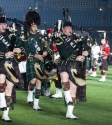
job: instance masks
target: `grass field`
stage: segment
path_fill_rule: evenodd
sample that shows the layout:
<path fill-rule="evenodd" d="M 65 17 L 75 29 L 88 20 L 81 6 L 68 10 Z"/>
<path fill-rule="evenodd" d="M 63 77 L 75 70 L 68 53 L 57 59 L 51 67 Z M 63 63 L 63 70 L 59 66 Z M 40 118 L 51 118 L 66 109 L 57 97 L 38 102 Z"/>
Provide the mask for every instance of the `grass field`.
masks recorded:
<path fill-rule="evenodd" d="M 107 81 L 105 82 L 98 82 L 98 81 L 100 78 L 100 73 L 98 70 L 98 76 L 95 78 L 88 76 L 87 83 L 87 102 L 81 102 L 77 104 L 76 104 L 75 108 L 74 113 L 78 118 L 78 120 L 69 120 L 65 118 L 66 110 L 66 108 L 64 104 L 64 100 L 62 99 L 52 99 L 48 97 L 42 96 L 41 95 L 40 102 L 40 107 L 41 107 L 43 111 L 36 111 L 32 109 L 32 105 L 30 105 L 26 103 L 27 91 L 19 90 L 17 92 L 17 102 L 15 105 L 15 109 L 10 111 L 10 118 L 11 118 L 13 122 L 11 123 L 6 123 L 1 120 L 0 121 L 0 125 L 9 125 L 7 124 L 16 125 L 111 125 L 112 123 L 112 66 L 109 66 L 109 70 L 107 74 Z M 53 83 L 51 86 L 51 94 L 54 94 L 55 92 L 55 88 Z M 2 114 L 2 111 L 0 111 L 0 118 Z"/>

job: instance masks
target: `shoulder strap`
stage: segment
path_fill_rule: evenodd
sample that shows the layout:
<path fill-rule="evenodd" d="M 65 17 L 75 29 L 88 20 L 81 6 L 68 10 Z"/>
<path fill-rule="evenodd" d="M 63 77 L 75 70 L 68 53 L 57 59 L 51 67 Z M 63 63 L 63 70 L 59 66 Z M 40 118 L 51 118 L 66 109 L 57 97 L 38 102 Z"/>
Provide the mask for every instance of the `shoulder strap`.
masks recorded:
<path fill-rule="evenodd" d="M 0 41 L 6 45 L 6 47 L 9 47 L 10 45 L 9 41 L 6 40 L 3 35 L 0 35 Z"/>

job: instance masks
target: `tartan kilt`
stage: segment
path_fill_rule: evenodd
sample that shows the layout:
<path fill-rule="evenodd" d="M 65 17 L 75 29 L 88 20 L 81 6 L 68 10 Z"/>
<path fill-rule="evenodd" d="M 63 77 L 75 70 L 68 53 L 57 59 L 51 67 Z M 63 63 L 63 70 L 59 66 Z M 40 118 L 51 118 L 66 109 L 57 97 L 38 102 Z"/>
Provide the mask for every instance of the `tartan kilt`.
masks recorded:
<path fill-rule="evenodd" d="M 26 74 L 27 82 L 30 83 L 28 82 L 34 78 L 36 78 L 40 80 L 41 81 L 43 80 L 39 79 L 34 68 L 34 63 L 31 63 L 27 61 L 26 66 Z"/>
<path fill-rule="evenodd" d="M 69 76 L 69 78 L 73 83 L 74 84 L 78 86 L 74 78 L 73 78 L 70 70 L 72 66 L 73 67 L 74 66 L 75 68 L 76 64 L 77 63 L 71 63 L 68 65 L 60 65 L 57 67 L 59 76 L 61 74 L 59 73 L 66 72 L 67 72 Z"/>
<path fill-rule="evenodd" d="M 76 96 L 77 99 L 79 99 L 79 101 L 87 99 L 86 98 L 86 85 L 82 86 L 78 86 Z M 86 74 L 85 76 L 86 68 L 86 59 L 83 63 L 78 61 L 76 61 L 76 65 L 78 69 L 78 71 L 81 75 L 82 73 L 83 79 L 87 80 L 86 79 Z"/>
<path fill-rule="evenodd" d="M 78 86 L 76 96 L 77 99 L 79 99 L 79 101 L 86 101 L 86 85 L 82 86 Z"/>
<path fill-rule="evenodd" d="M 107 59 L 102 59 L 102 65 L 100 66 L 100 70 L 103 70 L 108 71 L 108 64 Z"/>
<path fill-rule="evenodd" d="M 16 64 L 16 65 L 12 63 L 14 70 L 17 76 L 18 76 L 19 82 L 17 82 L 17 83 L 12 80 L 10 76 L 6 70 L 4 66 L 4 62 L 2 61 L 0 61 L 0 74 L 4 74 L 5 75 L 7 80 L 8 80 L 18 87 L 19 88 L 23 88 L 23 83 L 21 75 L 19 69 L 18 64 Z"/>
<path fill-rule="evenodd" d="M 15 84 L 18 88 L 19 89 L 23 89 L 24 88 L 24 84 L 21 73 L 20 72 L 18 64 L 14 65 L 13 66 L 15 71 L 18 77 L 19 81 L 19 82 Z"/>
<path fill-rule="evenodd" d="M 85 76 L 86 70 L 86 59 L 84 62 L 76 61 L 76 66 L 79 74 L 81 74 L 82 78 L 85 79 L 86 79 L 86 74 Z"/>

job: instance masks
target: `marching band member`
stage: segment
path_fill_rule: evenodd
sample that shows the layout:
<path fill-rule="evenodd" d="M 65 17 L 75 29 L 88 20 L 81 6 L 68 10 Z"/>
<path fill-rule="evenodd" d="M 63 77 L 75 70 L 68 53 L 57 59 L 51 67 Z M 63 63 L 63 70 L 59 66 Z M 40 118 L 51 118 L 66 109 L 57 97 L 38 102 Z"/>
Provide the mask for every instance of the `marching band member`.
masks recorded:
<path fill-rule="evenodd" d="M 29 28 L 28 44 L 27 47 L 27 57 L 26 72 L 27 82 L 29 83 L 28 86 L 28 91 L 27 102 L 29 103 L 33 103 L 33 109 L 37 110 L 41 110 L 41 108 L 39 106 L 39 100 L 41 93 L 41 88 L 42 80 L 39 75 L 40 75 L 45 78 L 43 78 L 43 79 L 47 78 L 46 77 L 42 71 L 42 70 L 44 66 L 44 58 L 47 54 L 47 51 L 43 51 L 42 44 L 42 39 L 40 39 L 41 35 L 41 34 L 38 33 L 38 27 L 40 23 L 41 19 L 39 14 L 35 11 L 29 11 L 25 16 L 25 21 Z M 33 91 L 35 86 L 36 86 L 35 90 L 34 103 L 33 100 Z"/>
<path fill-rule="evenodd" d="M 21 25 L 19 23 L 15 23 L 13 22 L 8 29 L 9 29 L 10 33 L 9 37 L 10 37 L 12 45 L 13 45 L 14 49 L 13 52 L 14 50 L 14 56 L 15 62 L 13 66 L 14 66 L 14 71 L 15 69 L 17 76 L 18 74 L 19 82 L 19 86 L 14 86 L 12 92 L 12 103 L 10 105 L 10 109 L 14 109 L 14 103 L 16 103 L 16 89 L 23 89 L 24 85 L 23 86 L 23 81 L 20 71 L 18 63 L 19 64 L 23 59 L 24 54 L 25 56 L 25 41 L 24 43 L 23 39 L 20 38 L 21 34 Z M 18 51 L 19 49 L 20 51 L 19 53 L 15 51 Z"/>
<path fill-rule="evenodd" d="M 91 60 L 92 74 L 89 76 L 96 77 L 97 76 L 96 72 L 97 74 L 97 67 L 98 63 L 97 63 L 99 58 L 100 50 L 100 46 L 98 46 L 96 40 L 95 43 L 91 48 Z"/>
<path fill-rule="evenodd" d="M 13 53 L 14 52 L 7 52 L 8 50 L 7 46 L 4 46 L 6 45 L 2 42 L 3 32 L 4 34 L 7 28 L 6 20 L 5 17 L 4 18 L 1 14 L 0 19 L 0 101 L 1 99 L 0 103 L 0 107 L 3 111 L 3 114 L 2 119 L 4 119 L 6 121 L 11 121 L 9 117 L 8 116 L 9 109 L 7 107 L 5 100 L 5 94 L 6 82 L 5 84 L 6 78 L 6 73 L 4 65 L 5 61 L 6 55 L 8 56 L 8 53 L 10 57 Z M 4 114 L 5 112 L 5 116 Z"/>
<path fill-rule="evenodd" d="M 56 89 L 56 93 L 53 95 L 51 95 L 51 98 L 57 98 L 55 99 L 62 98 L 62 89 L 61 80 L 59 74 L 57 72 L 57 76 L 54 80 L 55 85 Z M 60 56 L 55 44 L 53 42 L 53 46 L 54 58 L 54 62 L 57 63 L 60 57 Z"/>
<path fill-rule="evenodd" d="M 0 11 L 0 18 L 0 101 L 1 99 L 0 103 L 0 107 L 3 111 L 2 120 L 6 122 L 11 122 L 13 121 L 9 118 L 8 113 L 9 115 L 9 110 L 10 104 L 12 100 L 12 95 L 11 97 L 13 86 L 15 85 L 19 86 L 19 77 L 20 79 L 18 72 L 19 74 L 19 69 L 18 67 L 15 71 L 15 63 L 16 63 L 14 58 L 14 54 L 17 53 L 21 53 L 21 49 L 19 48 L 14 48 L 13 44 L 9 36 L 8 32 L 6 32 L 7 30 L 6 18 L 5 17 L 2 12 L 2 15 Z M 2 9 L 0 9 L 1 12 Z"/>
<path fill-rule="evenodd" d="M 108 70 L 108 63 L 107 59 L 109 54 L 110 54 L 110 47 L 107 40 L 106 39 L 102 39 L 101 42 L 102 46 L 101 44 L 101 61 L 102 65 L 100 67 L 102 77 L 101 78 L 99 81 L 100 82 L 105 82 L 106 80 L 106 74 Z"/>
<path fill-rule="evenodd" d="M 82 75 L 83 79 L 87 80 L 85 79 L 87 79 L 87 73 L 86 75 L 87 71 L 87 70 L 89 67 L 89 60 L 88 60 L 91 54 L 91 46 L 95 45 L 94 44 L 94 41 L 92 37 L 90 35 L 90 34 L 84 39 L 82 35 L 82 40 L 83 46 L 82 44 L 83 48 L 82 46 L 83 50 L 83 51 L 87 51 L 88 53 L 88 55 L 83 55 L 85 56 L 85 60 L 82 62 L 76 61 L 76 67 L 78 68 L 78 72 Z M 76 95 L 77 98 L 76 103 L 81 102 L 79 101 L 84 102 L 88 101 L 87 100 L 86 95 L 86 87 L 87 85 L 86 84 L 82 86 L 78 86 L 77 91 L 77 97 Z"/>
<path fill-rule="evenodd" d="M 55 41 L 55 43 L 57 47 L 58 51 L 60 55 L 60 60 L 58 62 L 58 72 L 61 78 L 62 87 L 63 89 L 66 102 L 67 106 L 66 118 L 74 119 L 78 119 L 77 118 L 74 114 L 73 116 L 73 111 L 75 103 L 76 98 L 77 84 L 75 80 L 73 78 L 72 70 L 74 70 L 75 64 L 76 59 L 78 61 L 79 61 L 83 62 L 85 59 L 85 57 L 83 56 L 82 55 L 87 55 L 88 54 L 85 50 L 81 55 L 78 55 L 78 53 L 79 49 L 75 49 L 75 44 L 74 40 L 71 40 L 71 36 L 70 38 L 72 31 L 72 23 L 70 22 L 64 22 L 62 28 L 62 32 L 64 33 L 60 34 L 58 33 L 59 37 L 58 35 Z"/>

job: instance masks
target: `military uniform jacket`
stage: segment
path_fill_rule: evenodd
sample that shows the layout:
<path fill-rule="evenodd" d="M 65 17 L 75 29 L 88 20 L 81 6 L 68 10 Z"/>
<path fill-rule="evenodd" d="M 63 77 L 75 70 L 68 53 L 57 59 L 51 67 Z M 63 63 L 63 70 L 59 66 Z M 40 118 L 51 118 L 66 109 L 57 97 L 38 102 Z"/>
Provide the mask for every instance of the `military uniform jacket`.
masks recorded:
<path fill-rule="evenodd" d="M 12 44 L 8 36 L 9 35 L 1 34 L 0 35 L 0 60 L 4 62 L 6 61 L 5 53 L 12 50 Z"/>
<path fill-rule="evenodd" d="M 63 34 L 64 35 L 59 36 L 61 37 L 56 38 L 55 42 L 60 55 L 60 60 L 58 61 L 58 65 L 69 65 L 69 63 L 74 63 L 74 60 L 75 62 L 77 55 L 78 57 L 78 50 L 79 52 L 78 47 L 76 50 L 76 43 L 72 40 L 71 39 L 71 38 Z"/>
<path fill-rule="evenodd" d="M 37 63 L 40 61 L 33 56 L 36 54 L 42 54 L 42 42 L 40 38 L 38 37 L 42 37 L 36 34 L 31 34 L 30 32 L 27 44 L 27 61 L 31 63 Z"/>
<path fill-rule="evenodd" d="M 19 89 L 20 88 L 23 87 L 22 77 L 21 76 L 19 70 L 17 62 L 16 64 L 15 58 L 11 58 L 10 60 L 10 58 L 6 58 L 5 55 L 7 52 L 12 51 L 13 51 L 13 47 L 14 47 L 12 42 L 9 36 L 10 35 L 5 32 L 4 34 L 0 34 L 0 74 L 5 74 L 7 79 L 11 82 L 17 85 Z M 6 69 L 6 66 L 5 68 L 4 63 L 7 61 L 11 61 L 12 63 L 12 67 L 13 67 L 15 72 L 13 72 L 12 68 L 11 70 L 9 71 L 14 73 L 12 73 L 10 74 Z M 14 81 L 11 74 L 13 74 L 15 76 L 14 74 L 16 74 L 16 75 L 18 79 L 18 81 Z"/>

